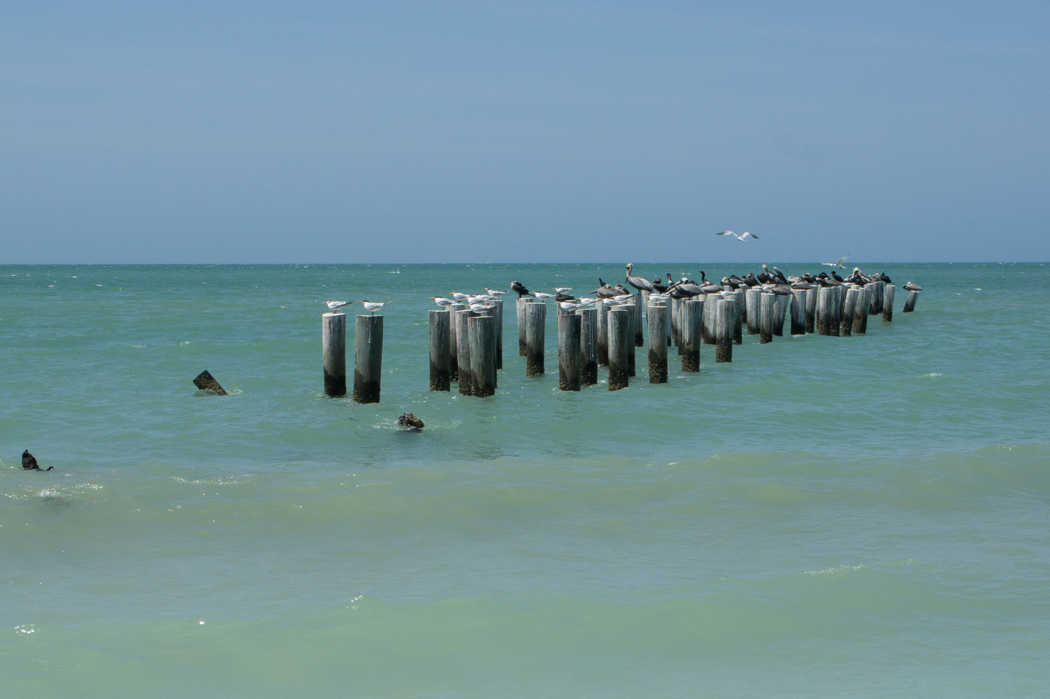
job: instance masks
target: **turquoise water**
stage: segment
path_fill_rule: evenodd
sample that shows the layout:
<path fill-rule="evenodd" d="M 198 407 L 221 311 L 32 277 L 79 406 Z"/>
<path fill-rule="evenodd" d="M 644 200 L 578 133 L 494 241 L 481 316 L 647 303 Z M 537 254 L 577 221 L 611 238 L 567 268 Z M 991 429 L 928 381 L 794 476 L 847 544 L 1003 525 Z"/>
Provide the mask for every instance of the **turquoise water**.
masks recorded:
<path fill-rule="evenodd" d="M 496 397 L 481 399 L 427 392 L 427 297 L 519 282 L 540 290 L 562 284 L 588 290 L 623 273 L 618 265 L 336 266 L 0 266 L 0 675 L 10 696 L 594 696 L 1042 696 L 1050 679 L 1050 420 L 1049 268 L 1039 265 L 884 265 L 861 265 L 925 287 L 915 313 L 904 315 L 900 290 L 893 324 L 872 317 L 867 336 L 778 338 L 766 346 L 747 336 L 729 364 L 714 365 L 712 346 L 703 348 L 701 373 L 684 375 L 673 362 L 668 385 L 649 386 L 643 367 L 626 391 L 609 392 L 603 384 L 572 394 L 558 392 L 551 321 L 546 376 L 526 380 L 512 313 L 507 313 L 505 362 Z M 322 396 L 320 319 L 325 299 L 387 299 L 382 403 L 370 406 Z M 205 367 L 234 394 L 224 398 L 199 394 L 190 382 Z M 647 264 L 638 273 L 697 276 L 697 265 Z M 398 432 L 394 421 L 409 410 L 428 423 L 420 434 Z M 26 447 L 55 472 L 23 473 L 18 456 Z M 751 269 L 706 265 L 708 278 Z M 815 266 L 780 265 L 789 275 Z"/>

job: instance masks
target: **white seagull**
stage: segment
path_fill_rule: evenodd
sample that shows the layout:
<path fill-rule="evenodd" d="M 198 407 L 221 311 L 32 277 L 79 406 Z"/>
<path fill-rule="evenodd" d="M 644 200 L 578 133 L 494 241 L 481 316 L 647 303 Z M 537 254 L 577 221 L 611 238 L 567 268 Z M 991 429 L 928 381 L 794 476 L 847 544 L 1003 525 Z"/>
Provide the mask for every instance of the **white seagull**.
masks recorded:
<path fill-rule="evenodd" d="M 500 290 L 490 289 L 486 288 L 485 290 L 493 297 L 497 298 L 501 296 L 507 292 L 504 290 Z"/>
<path fill-rule="evenodd" d="M 334 311 L 344 307 L 353 302 L 349 301 L 336 301 L 326 301 L 325 303 L 330 310 Z"/>
<path fill-rule="evenodd" d="M 540 300 L 545 300 L 551 298 L 555 296 L 554 294 L 545 293 L 541 292 L 534 292 L 534 297 Z"/>
<path fill-rule="evenodd" d="M 757 240 L 758 236 L 746 231 L 741 234 L 737 234 L 730 230 L 726 230 L 715 234 L 718 236 L 732 236 L 742 241 L 749 237 Z"/>
<path fill-rule="evenodd" d="M 847 255 L 841 258 L 836 262 L 830 262 L 832 263 L 826 262 L 822 263 L 822 265 L 832 267 L 836 267 L 845 268 L 844 261 L 851 255 L 847 254 Z"/>
<path fill-rule="evenodd" d="M 370 312 L 372 315 L 377 310 L 379 310 L 392 301 L 384 302 L 371 302 L 366 300 L 357 301 L 364 306 L 365 310 Z"/>
<path fill-rule="evenodd" d="M 429 297 L 436 302 L 435 303 L 441 307 L 446 307 L 454 304 L 455 301 L 447 298 L 441 297 Z"/>
<path fill-rule="evenodd" d="M 574 287 L 558 287 L 554 289 L 554 291 L 559 294 L 565 294 L 569 291 L 574 290 Z"/>

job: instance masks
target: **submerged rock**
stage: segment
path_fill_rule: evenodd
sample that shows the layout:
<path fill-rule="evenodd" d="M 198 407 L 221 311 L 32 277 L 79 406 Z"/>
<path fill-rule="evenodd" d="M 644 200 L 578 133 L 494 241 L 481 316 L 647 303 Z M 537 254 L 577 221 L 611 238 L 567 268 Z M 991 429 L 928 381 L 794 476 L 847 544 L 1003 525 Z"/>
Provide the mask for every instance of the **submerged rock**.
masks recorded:
<path fill-rule="evenodd" d="M 207 370 L 205 370 L 193 380 L 194 385 L 200 390 L 220 395 L 229 395 L 227 392 Z"/>
<path fill-rule="evenodd" d="M 399 417 L 397 424 L 400 427 L 412 430 L 420 430 L 425 426 L 422 420 L 411 413 L 406 413 Z"/>

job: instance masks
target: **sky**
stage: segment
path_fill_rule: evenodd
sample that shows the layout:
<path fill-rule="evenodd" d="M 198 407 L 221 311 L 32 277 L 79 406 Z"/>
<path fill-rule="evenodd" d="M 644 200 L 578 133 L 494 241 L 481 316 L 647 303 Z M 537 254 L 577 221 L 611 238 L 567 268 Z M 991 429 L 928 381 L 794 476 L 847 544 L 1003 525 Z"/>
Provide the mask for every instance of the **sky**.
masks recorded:
<path fill-rule="evenodd" d="M 848 254 L 856 261 L 1050 261 L 1050 2 L 594 2 L 577 0 L 514 2 L 266 2 L 62 2 L 7 0 L 0 4 L 0 263 L 298 263 L 762 261 L 829 261 Z M 723 229 L 754 232 L 758 241 L 715 236 Z"/>

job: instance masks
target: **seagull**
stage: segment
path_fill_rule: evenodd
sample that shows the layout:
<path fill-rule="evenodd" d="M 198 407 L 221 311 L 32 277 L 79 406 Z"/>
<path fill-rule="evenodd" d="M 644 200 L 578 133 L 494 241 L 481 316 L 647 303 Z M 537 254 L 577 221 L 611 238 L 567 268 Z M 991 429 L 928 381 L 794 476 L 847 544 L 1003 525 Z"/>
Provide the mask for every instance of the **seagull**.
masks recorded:
<path fill-rule="evenodd" d="M 715 234 L 718 236 L 733 236 L 739 240 L 742 241 L 749 237 L 757 240 L 758 236 L 746 231 L 741 234 L 737 234 L 730 230 L 726 230 Z"/>
<path fill-rule="evenodd" d="M 545 300 L 553 297 L 556 295 L 542 292 L 534 292 L 534 297 L 540 300 Z"/>
<path fill-rule="evenodd" d="M 587 303 L 563 302 L 558 304 L 560 309 L 564 312 L 568 313 L 587 306 L 591 304 Z"/>
<path fill-rule="evenodd" d="M 568 291 L 574 290 L 574 287 L 559 287 L 554 289 L 555 292 L 559 294 L 567 294 Z"/>
<path fill-rule="evenodd" d="M 463 301 L 468 299 L 468 294 L 457 292 L 452 292 L 453 298 L 458 301 Z"/>
<path fill-rule="evenodd" d="M 452 305 L 457 302 L 451 299 L 440 297 L 429 297 L 438 305 L 442 307 L 446 307 Z"/>
<path fill-rule="evenodd" d="M 486 288 L 485 291 L 487 291 L 490 296 L 497 298 L 501 296 L 506 293 L 506 290 L 499 290 Z"/>
<path fill-rule="evenodd" d="M 392 301 L 384 302 L 371 302 L 366 300 L 362 300 L 357 302 L 360 303 L 364 306 L 365 310 L 370 312 L 374 316 L 375 311 L 380 309 Z"/>
<path fill-rule="evenodd" d="M 827 262 L 822 263 L 822 265 L 832 267 L 836 267 L 845 268 L 844 261 L 851 255 L 847 254 L 847 255 L 841 258 L 836 262 L 831 263 Z"/>
<path fill-rule="evenodd" d="M 330 310 L 334 311 L 344 307 L 353 302 L 349 301 L 336 301 L 326 301 L 325 303 Z"/>

